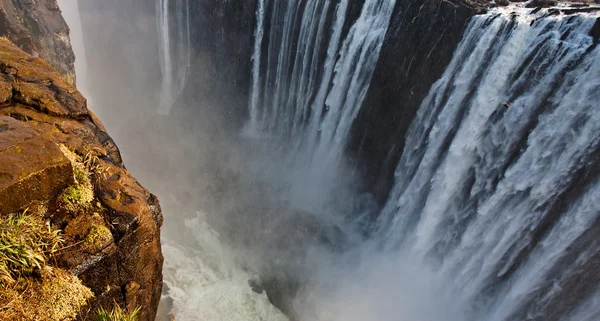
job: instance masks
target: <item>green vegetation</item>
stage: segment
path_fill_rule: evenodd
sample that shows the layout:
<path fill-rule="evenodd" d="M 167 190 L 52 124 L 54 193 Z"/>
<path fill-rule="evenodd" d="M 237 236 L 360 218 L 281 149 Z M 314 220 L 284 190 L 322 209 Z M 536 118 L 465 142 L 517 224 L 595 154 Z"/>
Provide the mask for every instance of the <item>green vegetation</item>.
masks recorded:
<path fill-rule="evenodd" d="M 0 218 L 0 320 L 74 320 L 81 308 L 93 294 L 77 277 L 66 271 L 48 266 L 49 261 L 64 241 L 60 231 L 52 229 L 49 222 L 43 221 L 40 214 L 34 215 L 25 212 Z"/>
<path fill-rule="evenodd" d="M 137 321 L 139 317 L 139 313 L 140 309 L 139 307 L 132 312 L 128 312 L 124 309 L 122 309 L 116 302 L 112 311 L 107 311 L 102 308 L 99 309 L 96 316 L 95 321 Z"/>
<path fill-rule="evenodd" d="M 62 203 L 63 207 L 70 212 L 76 212 L 80 210 L 85 210 L 89 209 L 90 205 L 94 198 L 94 194 L 92 188 L 85 185 L 76 184 L 69 187 L 61 194 L 59 198 Z"/>
<path fill-rule="evenodd" d="M 63 206 L 67 211 L 72 212 L 85 211 L 89 209 L 94 198 L 94 191 L 89 172 L 88 167 L 94 164 L 94 159 L 87 155 L 84 160 L 73 152 L 63 145 L 59 145 L 63 153 L 71 162 L 73 169 L 75 184 L 69 187 L 59 196 L 59 200 L 61 201 Z"/>
<path fill-rule="evenodd" d="M 77 277 L 66 271 L 50 267 L 46 267 L 41 270 L 41 277 L 38 279 L 30 278 L 20 279 L 14 286 L 0 285 L 0 320 L 74 320 L 88 300 L 94 295 L 89 288 L 85 287 Z"/>
<path fill-rule="evenodd" d="M 93 225 L 90 230 L 85 240 L 84 245 L 87 251 L 94 254 L 102 250 L 111 243 L 113 242 L 113 237 L 111 232 L 106 226 L 100 225 Z"/>
<path fill-rule="evenodd" d="M 43 221 L 40 217 L 28 215 L 25 213 L 20 214 L 14 214 L 0 219 L 0 283 L 13 284 L 21 277 L 30 275 L 35 270 L 39 270 L 45 266 L 48 257 L 55 253 L 63 242 L 63 239 L 59 231 L 52 230 L 49 223 Z"/>

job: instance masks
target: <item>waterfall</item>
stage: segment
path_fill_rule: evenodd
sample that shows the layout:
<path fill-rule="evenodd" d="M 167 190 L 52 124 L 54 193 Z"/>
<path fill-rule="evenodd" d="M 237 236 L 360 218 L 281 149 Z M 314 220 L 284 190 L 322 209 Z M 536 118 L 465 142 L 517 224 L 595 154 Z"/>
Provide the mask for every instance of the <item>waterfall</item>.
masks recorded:
<path fill-rule="evenodd" d="M 473 18 L 448 68 L 423 101 L 407 136 L 406 147 L 395 173 L 395 185 L 379 220 L 378 233 L 386 250 L 408 252 L 415 260 L 432 263 L 438 274 L 451 282 L 466 306 L 471 306 L 476 320 L 502 321 L 509 320 L 578 320 L 591 318 L 586 310 L 573 311 L 577 304 L 597 298 L 595 283 L 585 275 L 597 272 L 600 251 L 595 240 L 600 219 L 600 161 L 600 49 L 589 34 L 597 18 L 586 15 L 553 15 L 544 10 L 532 15 L 524 9 L 510 7 Z"/>
<path fill-rule="evenodd" d="M 344 150 L 351 126 L 362 104 L 369 86 L 390 21 L 395 0 L 366 0 L 360 14 L 347 33 L 343 34 L 349 4 L 347 0 L 335 1 L 327 0 L 289 1 L 275 0 L 269 2 L 259 1 L 253 60 L 253 80 L 250 107 L 249 127 L 252 131 L 262 133 L 283 141 L 295 162 L 304 166 L 293 180 L 299 192 L 303 194 L 310 190 L 310 195 L 301 195 L 301 203 L 314 202 L 320 196 L 328 193 L 313 188 L 334 181 Z M 265 16 L 265 12 L 270 12 L 270 17 Z"/>
<path fill-rule="evenodd" d="M 160 64 L 162 76 L 160 98 L 160 102 L 158 113 L 168 115 L 176 100 L 183 90 L 185 85 L 191 57 L 190 29 L 189 0 L 157 0 L 156 6 L 157 12 L 157 22 L 159 38 L 159 42 Z"/>
<path fill-rule="evenodd" d="M 260 80 L 261 54 L 264 34 L 265 4 L 265 0 L 258 0 L 256 15 L 257 19 L 257 24 L 255 29 L 254 38 L 255 39 L 254 44 L 252 59 L 253 64 L 252 69 L 252 83 L 250 103 L 250 124 L 252 125 L 256 124 L 257 118 Z M 257 129 L 253 129 L 254 132 Z"/>

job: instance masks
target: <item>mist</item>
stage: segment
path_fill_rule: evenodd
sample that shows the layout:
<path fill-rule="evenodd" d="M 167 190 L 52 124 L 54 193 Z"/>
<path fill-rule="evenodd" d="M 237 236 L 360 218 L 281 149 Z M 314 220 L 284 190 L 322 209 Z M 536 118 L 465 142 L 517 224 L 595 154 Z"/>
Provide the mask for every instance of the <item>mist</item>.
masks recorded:
<path fill-rule="evenodd" d="M 79 87 L 87 96 L 90 109 L 100 117 L 121 151 L 126 166 L 143 185 L 159 197 L 165 218 L 163 229 L 164 288 L 158 320 L 184 320 L 449 321 L 556 320 L 592 319 L 597 313 L 597 290 L 586 285 L 584 266 L 591 271 L 597 266 L 595 241 L 600 185 L 596 180 L 600 117 L 593 105 L 599 94 L 597 58 L 600 50 L 589 35 L 597 20 L 591 15 L 566 16 L 514 6 L 472 16 L 448 54 L 448 65 L 421 98 L 410 127 L 389 130 L 393 139 L 402 138 L 379 163 L 386 164 L 380 173 L 368 172 L 358 154 L 369 154 L 368 133 L 352 134 L 389 32 L 402 32 L 393 25 L 395 8 L 409 4 L 388 0 L 368 0 L 359 5 L 346 1 L 307 1 L 308 11 L 287 2 L 255 2 L 78 0 L 78 8 L 65 0 L 60 3 L 71 30 Z M 388 194 L 377 195 L 374 179 L 398 162 Z M 348 152 L 350 136 L 359 136 L 360 149 L 360 153 Z M 388 118 L 400 118 L 413 111 L 402 110 Z"/>
<path fill-rule="evenodd" d="M 309 175 L 310 167 L 302 150 L 295 150 L 286 140 L 248 132 L 245 122 L 246 110 L 239 110 L 235 116 L 225 104 L 237 100 L 248 101 L 248 96 L 220 98 L 231 94 L 231 90 L 214 78 L 211 57 L 198 52 L 190 58 L 190 69 L 203 72 L 187 75 L 187 85 L 204 84 L 199 88 L 185 88 L 173 101 L 172 106 L 165 107 L 164 85 L 161 81 L 161 39 L 157 27 L 156 8 L 112 1 L 103 2 L 79 1 L 79 8 L 63 0 L 60 7 L 71 29 L 72 42 L 77 58 L 78 87 L 86 94 L 90 109 L 100 117 L 120 149 L 126 166 L 140 182 L 159 197 L 166 221 L 162 230 L 165 283 L 162 318 L 171 312 L 179 320 L 257 320 L 282 320 L 287 318 L 270 304 L 264 291 L 260 294 L 252 291 L 249 281 L 258 280 L 260 287 L 284 287 L 282 298 L 270 298 L 298 320 L 310 320 L 314 317 L 299 310 L 318 312 L 322 308 L 302 298 L 315 296 L 324 287 L 311 277 L 334 272 L 328 267 L 343 250 L 359 243 L 364 235 L 356 222 L 375 207 L 367 194 L 360 197 L 361 181 L 350 162 L 340 162 L 338 166 L 321 171 L 325 176 Z M 335 273 L 343 272 L 345 282 L 361 279 L 363 271 L 356 266 L 355 278 L 349 270 L 338 265 Z M 342 303 L 342 292 L 336 292 L 338 302 L 327 302 L 333 306 Z M 298 293 L 297 303 L 292 303 L 288 293 Z M 364 284 L 366 291 L 373 291 L 372 285 Z"/>

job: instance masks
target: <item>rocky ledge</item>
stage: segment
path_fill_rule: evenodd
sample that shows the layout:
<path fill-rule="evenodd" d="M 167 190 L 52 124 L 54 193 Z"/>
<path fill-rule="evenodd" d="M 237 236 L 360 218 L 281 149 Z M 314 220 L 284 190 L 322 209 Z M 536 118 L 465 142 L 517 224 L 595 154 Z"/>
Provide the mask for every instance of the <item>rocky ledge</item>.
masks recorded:
<path fill-rule="evenodd" d="M 23 213 L 49 223 L 49 228 L 61 238 L 60 247 L 52 249 L 52 255 L 46 261 L 50 268 L 67 272 L 78 278 L 93 294 L 74 317 L 79 320 L 94 320 L 100 309 L 111 310 L 118 308 L 133 311 L 139 308 L 139 320 L 154 320 L 161 292 L 163 259 L 160 244 L 160 229 L 163 218 L 157 198 L 142 187 L 125 169 L 119 151 L 101 123 L 87 107 L 85 98 L 61 74 L 42 59 L 33 57 L 19 49 L 5 38 L 0 40 L 0 220 L 13 217 L 14 213 Z M 0 320 L 9 317 L 13 320 L 45 319 L 39 315 L 25 316 L 25 311 L 11 310 L 11 304 L 0 304 Z M 45 277 L 34 265 L 27 273 L 17 276 L 35 279 L 32 284 L 42 284 Z M 6 290 L 2 273 L 0 265 L 0 291 Z M 0 293 L 0 302 L 4 293 Z"/>

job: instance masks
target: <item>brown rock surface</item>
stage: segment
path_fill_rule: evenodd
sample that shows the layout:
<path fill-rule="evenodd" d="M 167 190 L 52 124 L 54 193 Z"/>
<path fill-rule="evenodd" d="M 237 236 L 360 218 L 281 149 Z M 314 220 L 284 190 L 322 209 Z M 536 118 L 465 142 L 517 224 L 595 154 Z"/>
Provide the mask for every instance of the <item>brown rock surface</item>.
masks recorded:
<path fill-rule="evenodd" d="M 60 266 L 74 272 L 95 294 L 81 320 L 93 320 L 97 308 L 112 309 L 114 302 L 130 309 L 142 307 L 140 320 L 154 320 L 161 292 L 163 259 L 160 247 L 160 227 L 162 223 L 162 215 L 157 198 L 143 188 L 124 168 L 118 149 L 98 119 L 87 109 L 85 98 L 51 66 L 38 58 L 33 58 L 4 39 L 0 39 L 0 215 L 35 206 L 40 201 L 48 206 L 47 215 L 53 225 L 62 228 L 70 248 L 61 254 L 58 260 Z M 61 205 L 65 191 L 77 181 L 77 170 L 74 156 L 89 169 L 88 185 L 93 186 L 94 201 L 78 210 L 66 210 Z M 64 152 L 65 147 L 74 153 Z"/>
<path fill-rule="evenodd" d="M 41 57 L 63 74 L 70 84 L 75 85 L 75 76 L 74 65 L 75 57 L 70 46 L 69 29 L 62 16 L 56 0 L 0 0 L 0 36 L 6 37 L 21 49 L 35 57 Z"/>

